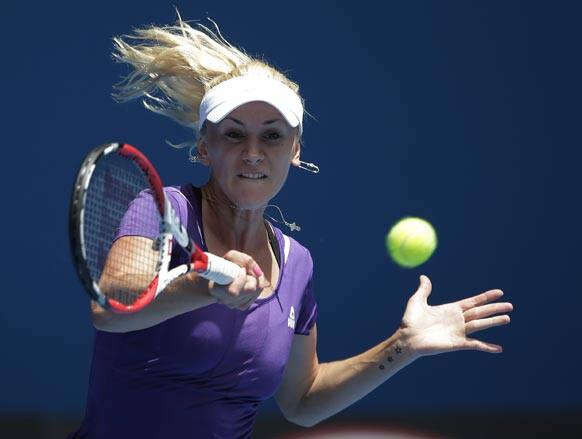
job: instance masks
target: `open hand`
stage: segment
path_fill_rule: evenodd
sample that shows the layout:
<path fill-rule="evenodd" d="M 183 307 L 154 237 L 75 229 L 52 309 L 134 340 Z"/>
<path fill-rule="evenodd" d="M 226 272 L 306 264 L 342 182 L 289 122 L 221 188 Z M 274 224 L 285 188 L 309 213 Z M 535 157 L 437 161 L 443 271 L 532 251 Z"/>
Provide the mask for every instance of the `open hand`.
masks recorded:
<path fill-rule="evenodd" d="M 428 305 L 427 301 L 432 289 L 432 284 L 427 276 L 421 275 L 419 287 L 409 300 L 401 324 L 401 330 L 406 337 L 412 350 L 419 356 L 425 356 L 458 350 L 478 350 L 491 353 L 499 353 L 503 351 L 501 346 L 467 337 L 472 333 L 493 327 L 508 324 L 511 318 L 506 313 L 513 309 L 513 304 L 506 302 L 491 303 L 503 296 L 503 291 L 497 289 L 489 290 L 478 295 L 451 303 L 435 306 Z"/>

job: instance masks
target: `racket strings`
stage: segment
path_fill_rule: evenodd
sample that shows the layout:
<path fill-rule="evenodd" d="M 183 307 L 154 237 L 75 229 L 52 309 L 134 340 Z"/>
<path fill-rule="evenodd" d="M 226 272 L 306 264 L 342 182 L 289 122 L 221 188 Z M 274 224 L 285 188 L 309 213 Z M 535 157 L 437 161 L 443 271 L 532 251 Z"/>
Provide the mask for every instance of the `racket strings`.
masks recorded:
<path fill-rule="evenodd" d="M 131 160 L 114 153 L 101 158 L 92 174 L 85 201 L 83 235 L 85 247 L 85 257 L 91 276 L 105 296 L 126 305 L 134 303 L 154 278 L 159 257 L 159 251 L 153 249 L 151 240 L 139 236 L 141 230 L 151 233 L 152 227 L 159 228 L 160 217 L 156 206 L 152 199 L 148 202 L 147 193 L 141 193 L 150 187 L 149 181 L 138 166 Z M 120 236 L 131 232 L 134 236 Z"/>

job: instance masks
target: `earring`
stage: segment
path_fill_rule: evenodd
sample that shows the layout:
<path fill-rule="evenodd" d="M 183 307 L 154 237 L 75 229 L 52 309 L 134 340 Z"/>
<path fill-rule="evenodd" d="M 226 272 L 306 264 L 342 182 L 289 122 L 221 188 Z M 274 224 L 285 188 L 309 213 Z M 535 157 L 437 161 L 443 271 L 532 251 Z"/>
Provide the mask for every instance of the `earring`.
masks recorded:
<path fill-rule="evenodd" d="M 189 156 L 189 160 L 190 162 L 195 164 L 198 163 L 203 163 L 202 157 L 201 156 L 197 154 L 198 155 L 191 155 Z"/>
<path fill-rule="evenodd" d="M 309 172 L 314 173 L 316 174 L 320 172 L 320 170 L 318 166 L 312 163 L 305 162 L 300 160 L 298 168 L 305 170 Z"/>
<path fill-rule="evenodd" d="M 199 163 L 203 163 L 203 158 L 199 153 L 197 149 L 197 144 L 196 146 L 195 144 L 190 147 L 189 152 L 189 161 L 194 164 Z"/>

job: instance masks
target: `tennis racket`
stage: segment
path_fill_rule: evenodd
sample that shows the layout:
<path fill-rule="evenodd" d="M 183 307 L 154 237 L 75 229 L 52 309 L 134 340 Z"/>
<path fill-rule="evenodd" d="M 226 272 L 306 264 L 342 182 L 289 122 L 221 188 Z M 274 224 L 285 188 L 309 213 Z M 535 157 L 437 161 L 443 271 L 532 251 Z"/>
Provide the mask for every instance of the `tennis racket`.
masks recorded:
<path fill-rule="evenodd" d="M 70 242 L 73 259 L 80 279 L 90 297 L 105 309 L 120 313 L 131 313 L 141 310 L 154 300 L 172 280 L 193 270 L 205 278 L 227 286 L 244 268 L 212 254 L 203 252 L 189 237 L 166 196 L 159 175 L 147 157 L 136 148 L 128 144 L 118 143 L 108 143 L 93 149 L 84 160 L 78 172 L 72 194 L 70 209 Z M 130 223 L 134 229 L 154 224 L 158 227 L 156 237 L 150 238 L 139 236 L 117 236 L 122 226 Z M 173 245 L 178 245 L 189 254 L 189 263 L 169 269 Z"/>

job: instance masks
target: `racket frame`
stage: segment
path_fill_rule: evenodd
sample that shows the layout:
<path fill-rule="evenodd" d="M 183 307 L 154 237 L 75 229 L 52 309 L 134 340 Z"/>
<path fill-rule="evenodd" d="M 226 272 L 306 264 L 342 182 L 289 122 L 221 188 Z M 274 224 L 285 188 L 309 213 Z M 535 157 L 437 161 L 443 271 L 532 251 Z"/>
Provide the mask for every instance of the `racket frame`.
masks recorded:
<path fill-rule="evenodd" d="M 192 241 L 164 192 L 161 178 L 147 157 L 136 148 L 128 144 L 120 143 L 107 143 L 99 146 L 90 152 L 83 162 L 77 175 L 71 199 L 69 230 L 71 251 L 79 278 L 92 299 L 96 301 L 103 309 L 119 313 L 131 313 L 141 310 L 157 297 L 172 280 L 194 270 L 207 279 L 223 284 L 229 284 L 244 269 L 231 262 L 203 251 Z M 149 181 L 160 216 L 160 233 L 153 241 L 153 248 L 159 251 L 159 258 L 156 264 L 156 272 L 148 287 L 142 292 L 133 304 L 126 305 L 105 296 L 101 291 L 98 284 L 92 278 L 86 261 L 85 244 L 83 240 L 84 214 L 87 191 L 93 173 L 99 160 L 111 153 L 117 153 L 135 162 Z M 169 270 L 169 265 L 174 241 L 190 255 L 189 263 L 180 265 Z"/>
<path fill-rule="evenodd" d="M 181 227 L 176 226 L 176 216 L 164 193 L 161 178 L 149 160 L 136 148 L 131 145 L 122 143 L 108 143 L 99 146 L 90 152 L 84 160 L 78 172 L 73 189 L 73 193 L 71 198 L 69 230 L 71 251 L 79 278 L 91 298 L 95 301 L 104 309 L 120 313 L 136 312 L 145 307 L 163 290 L 172 279 L 188 271 L 188 268 L 169 273 L 168 268 L 171 257 L 174 232 L 180 243 L 184 243 L 184 236 L 189 240 L 186 231 Z M 160 226 L 161 232 L 155 240 L 159 256 L 154 277 L 148 286 L 131 305 L 126 305 L 107 297 L 101 291 L 98 284 L 92 278 L 87 262 L 84 238 L 84 218 L 86 197 L 91 178 L 99 160 L 112 153 L 116 153 L 134 162 L 141 170 L 148 181 L 154 197 L 155 203 L 162 219 Z"/>

